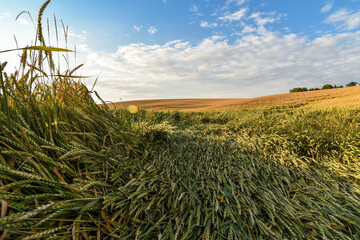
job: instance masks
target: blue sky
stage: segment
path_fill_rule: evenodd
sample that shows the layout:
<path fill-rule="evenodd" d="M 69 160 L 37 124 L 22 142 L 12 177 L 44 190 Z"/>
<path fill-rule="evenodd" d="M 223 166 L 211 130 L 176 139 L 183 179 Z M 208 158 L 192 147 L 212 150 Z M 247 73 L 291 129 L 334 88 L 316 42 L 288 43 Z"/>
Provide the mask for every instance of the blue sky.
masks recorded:
<path fill-rule="evenodd" d="M 327 83 L 340 85 L 353 81 L 360 81 L 360 0 L 305 0 L 299 1 L 277 0 L 110 0 L 103 1 L 92 0 L 52 0 L 45 14 L 53 27 L 53 13 L 69 27 L 69 48 L 74 49 L 75 44 L 78 52 L 76 62 L 86 63 L 81 72 L 84 75 L 100 75 L 96 88 L 104 99 L 111 101 L 139 99 L 170 98 L 246 98 L 287 92 L 291 88 L 300 86 L 319 87 Z M 36 21 L 38 10 L 44 1 L 32 0 L 20 0 L 14 1 L 0 0 L 0 50 L 15 47 L 14 34 L 20 46 L 29 45 L 35 33 L 30 23 L 30 19 L 25 13 L 15 22 L 15 17 L 22 11 L 29 11 Z M 9 60 L 15 62 L 16 55 L 1 54 L 0 61 Z M 54 34 L 49 41 L 55 46 Z M 86 84 L 91 85 L 93 79 L 88 79 Z"/>

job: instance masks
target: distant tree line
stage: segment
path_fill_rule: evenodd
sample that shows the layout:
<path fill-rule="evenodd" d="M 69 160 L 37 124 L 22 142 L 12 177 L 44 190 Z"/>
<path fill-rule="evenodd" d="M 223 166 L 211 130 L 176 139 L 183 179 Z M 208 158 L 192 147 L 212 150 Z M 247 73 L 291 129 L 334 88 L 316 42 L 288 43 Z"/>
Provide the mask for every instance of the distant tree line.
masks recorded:
<path fill-rule="evenodd" d="M 312 91 L 324 89 L 342 88 L 344 87 L 342 85 L 340 86 L 328 84 L 324 84 L 321 89 L 319 88 L 309 88 L 309 89 L 305 87 L 298 87 L 291 89 L 290 88 L 290 93 L 299 92 Z M 353 81 L 347 84 L 346 83 L 346 87 L 350 87 L 357 86 L 358 84 L 358 83 Z M 360 84 L 359 85 L 360 87 Z"/>

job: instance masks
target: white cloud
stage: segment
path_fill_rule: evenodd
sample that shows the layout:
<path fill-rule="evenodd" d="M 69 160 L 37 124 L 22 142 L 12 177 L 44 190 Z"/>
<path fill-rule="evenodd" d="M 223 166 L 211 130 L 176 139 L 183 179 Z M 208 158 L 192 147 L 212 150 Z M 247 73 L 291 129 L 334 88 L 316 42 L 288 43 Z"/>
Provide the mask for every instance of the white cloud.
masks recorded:
<path fill-rule="evenodd" d="M 245 0 L 227 0 L 226 4 L 227 6 L 231 3 L 236 3 L 237 5 L 241 5 L 245 3 L 247 1 Z"/>
<path fill-rule="evenodd" d="M 75 41 L 81 43 L 81 44 L 85 42 L 86 40 L 87 31 L 82 31 L 81 34 L 74 31 L 73 29 L 69 28 L 67 34 L 68 39 L 70 36 Z M 64 32 L 63 31 L 59 31 L 60 34 L 63 35 L 64 35 Z"/>
<path fill-rule="evenodd" d="M 297 86 L 318 87 L 326 83 L 337 84 L 344 84 L 353 80 L 353 76 L 360 76 L 360 32 L 346 33 L 327 35 L 311 40 L 306 37 L 293 34 L 281 35 L 266 31 L 262 35 L 251 33 L 241 36 L 235 43 L 230 44 L 226 38 L 219 36 L 204 39 L 200 44 L 194 45 L 180 40 L 172 41 L 162 45 L 132 44 L 118 47 L 117 51 L 112 53 L 98 52 L 90 52 L 86 57 L 86 73 L 90 75 L 98 73 L 93 70 L 102 71 L 97 87 L 100 94 L 107 100 L 117 101 L 120 97 L 126 100 L 140 99 L 192 97 L 204 98 L 227 97 L 253 97 L 271 94 L 288 92 L 289 89 Z"/>
<path fill-rule="evenodd" d="M 72 29 L 68 29 L 67 34 L 68 36 L 73 37 L 76 35 L 74 31 Z M 60 31 L 60 34 L 64 34 L 64 32 L 62 31 Z"/>
<path fill-rule="evenodd" d="M 17 21 L 22 24 L 27 25 L 31 25 L 31 22 L 23 18 L 18 18 Z"/>
<path fill-rule="evenodd" d="M 202 21 L 200 24 L 201 27 L 206 28 L 213 28 L 218 26 L 218 24 L 216 23 L 210 23 L 206 21 Z"/>
<path fill-rule="evenodd" d="M 82 33 L 84 34 L 76 34 L 75 36 L 79 41 L 80 39 L 81 44 L 82 43 L 86 41 L 86 34 Z"/>
<path fill-rule="evenodd" d="M 135 30 L 139 32 L 141 30 L 142 26 L 143 25 L 137 26 L 135 25 L 133 26 Z"/>
<path fill-rule="evenodd" d="M 245 15 L 248 9 L 247 8 L 243 8 L 238 11 L 234 13 L 226 15 L 222 17 L 217 18 L 219 19 L 219 20 L 232 22 L 233 21 L 238 21 L 242 19 Z"/>
<path fill-rule="evenodd" d="M 242 33 L 244 34 L 249 33 L 256 32 L 257 29 L 251 26 L 247 25 L 243 28 Z"/>
<path fill-rule="evenodd" d="M 225 4 L 222 8 L 218 9 L 218 10 L 222 11 L 226 9 L 229 9 L 230 5 L 234 3 L 234 4 L 238 6 L 242 5 L 246 2 L 248 1 L 246 0 L 227 0 Z"/>
<path fill-rule="evenodd" d="M 11 15 L 9 14 L 11 13 L 6 12 L 0 12 L 0 20 L 5 18 Z"/>
<path fill-rule="evenodd" d="M 153 26 L 152 26 L 148 29 L 148 33 L 151 35 L 155 34 L 158 30 L 158 29 Z"/>
<path fill-rule="evenodd" d="M 274 23 L 280 21 L 283 16 L 287 16 L 284 14 L 277 14 L 274 12 L 264 13 L 266 12 L 254 12 L 256 13 L 252 13 L 249 18 L 252 19 L 254 19 L 255 23 L 259 26 L 263 26 L 269 23 Z M 267 16 L 263 17 L 261 17 L 265 15 Z"/>
<path fill-rule="evenodd" d="M 321 10 L 322 14 L 323 13 L 329 12 L 332 8 L 333 6 L 333 2 L 328 2 L 326 5 L 325 4 Z"/>
<path fill-rule="evenodd" d="M 163 3 L 167 3 L 167 0 L 162 0 Z"/>
<path fill-rule="evenodd" d="M 193 3 L 190 9 L 191 12 L 198 12 L 199 8 L 198 10 L 198 7 L 194 4 Z"/>
<path fill-rule="evenodd" d="M 327 18 L 324 23 L 328 23 L 337 25 L 339 28 L 347 30 L 353 30 L 359 27 L 360 27 L 360 11 L 356 12 L 349 10 L 345 8 L 342 8 L 333 13 L 329 16 Z"/>

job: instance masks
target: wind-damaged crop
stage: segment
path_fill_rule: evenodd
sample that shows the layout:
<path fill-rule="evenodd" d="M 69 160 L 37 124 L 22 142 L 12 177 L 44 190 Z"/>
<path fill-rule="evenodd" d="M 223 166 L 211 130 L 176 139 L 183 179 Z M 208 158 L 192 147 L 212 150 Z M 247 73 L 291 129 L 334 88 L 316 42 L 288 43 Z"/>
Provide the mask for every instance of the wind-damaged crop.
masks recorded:
<path fill-rule="evenodd" d="M 111 109 L 104 104 L 99 106 L 92 97 L 92 92 L 80 81 L 84 78 L 75 73 L 81 65 L 61 71 L 59 67 L 45 67 L 45 61 L 50 61 L 51 55 L 39 56 L 39 50 L 46 53 L 70 51 L 57 47 L 45 46 L 44 38 L 39 38 L 40 45 L 23 48 L 20 70 L 8 75 L 4 70 L 5 64 L 1 64 L 0 119 L 0 196 L 1 208 L 0 229 L 1 239 L 202 239 L 360 239 L 360 193 L 359 189 L 360 130 L 359 110 L 335 110 L 331 111 L 291 110 L 274 111 L 268 110 L 212 112 L 201 113 L 191 112 L 153 112 L 136 109 L 131 112 L 124 109 Z M 39 20 L 49 1 L 40 9 Z M 42 28 L 38 25 L 38 35 L 42 35 Z M 39 58 L 43 66 L 38 66 Z"/>

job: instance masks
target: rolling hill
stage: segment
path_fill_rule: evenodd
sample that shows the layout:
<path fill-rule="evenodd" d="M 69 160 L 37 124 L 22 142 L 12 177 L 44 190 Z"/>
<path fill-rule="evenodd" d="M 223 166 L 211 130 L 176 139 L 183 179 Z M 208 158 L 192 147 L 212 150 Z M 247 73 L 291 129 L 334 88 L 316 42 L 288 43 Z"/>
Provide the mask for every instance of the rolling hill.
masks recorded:
<path fill-rule="evenodd" d="M 193 111 L 231 109 L 255 109 L 281 107 L 290 107 L 295 108 L 300 107 L 322 109 L 338 107 L 356 108 L 360 108 L 360 86 L 342 88 L 303 92 L 272 95 L 254 98 L 245 98 L 239 99 L 235 98 L 221 99 L 170 99 L 148 100 L 142 100 L 119 102 L 113 104 L 117 107 L 126 107 L 130 105 L 135 105 L 143 109 L 162 110 L 176 110 Z"/>

